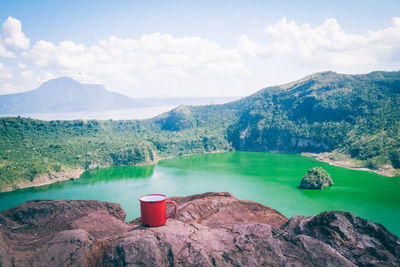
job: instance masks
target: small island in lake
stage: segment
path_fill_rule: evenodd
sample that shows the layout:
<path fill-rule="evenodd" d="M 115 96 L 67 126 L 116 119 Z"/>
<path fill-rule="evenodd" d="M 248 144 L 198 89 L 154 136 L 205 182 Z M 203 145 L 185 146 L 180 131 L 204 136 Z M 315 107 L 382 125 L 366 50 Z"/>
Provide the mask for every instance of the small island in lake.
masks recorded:
<path fill-rule="evenodd" d="M 304 176 L 300 184 L 299 188 L 302 189 L 322 189 L 325 187 L 334 185 L 333 184 L 333 182 L 330 176 L 325 170 L 320 167 L 316 167 L 308 170 L 307 174 Z"/>

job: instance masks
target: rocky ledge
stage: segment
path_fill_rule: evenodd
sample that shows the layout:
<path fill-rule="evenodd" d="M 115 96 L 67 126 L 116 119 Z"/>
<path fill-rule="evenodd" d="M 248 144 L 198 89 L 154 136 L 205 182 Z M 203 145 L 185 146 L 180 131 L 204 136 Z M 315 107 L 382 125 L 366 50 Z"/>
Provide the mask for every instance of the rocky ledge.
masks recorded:
<path fill-rule="evenodd" d="M 188 266 L 192 265 L 201 266 L 350 266 L 400 266 L 400 240 L 383 226 L 355 216 L 347 212 L 326 212 L 311 217 L 295 216 L 289 220 L 277 211 L 259 203 L 237 199 L 228 193 L 207 193 L 185 197 L 172 197 L 179 207 L 177 215 L 164 226 L 153 228 L 146 228 L 140 225 L 140 219 L 125 223 L 125 213 L 119 204 L 96 201 L 68 200 L 52 201 L 30 201 L 0 213 L 0 266 L 160 266 Z"/>

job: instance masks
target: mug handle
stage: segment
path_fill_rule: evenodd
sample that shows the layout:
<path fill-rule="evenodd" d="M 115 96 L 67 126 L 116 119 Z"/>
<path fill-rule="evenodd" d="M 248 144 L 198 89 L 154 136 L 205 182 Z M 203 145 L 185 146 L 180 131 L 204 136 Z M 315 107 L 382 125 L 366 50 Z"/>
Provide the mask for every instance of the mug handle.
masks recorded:
<path fill-rule="evenodd" d="M 166 219 L 169 219 L 173 217 L 173 215 L 174 217 L 178 209 L 177 205 L 174 201 L 170 201 L 168 200 L 167 199 L 166 204 L 170 203 L 174 205 L 175 209 L 174 207 L 174 211 L 172 215 L 166 217 Z"/>

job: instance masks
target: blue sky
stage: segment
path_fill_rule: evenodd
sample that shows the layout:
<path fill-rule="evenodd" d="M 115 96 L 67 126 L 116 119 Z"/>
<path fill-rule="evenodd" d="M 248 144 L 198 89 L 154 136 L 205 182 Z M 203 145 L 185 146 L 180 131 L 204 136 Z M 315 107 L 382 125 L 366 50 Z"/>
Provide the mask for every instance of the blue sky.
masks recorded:
<path fill-rule="evenodd" d="M 0 23 L 4 23 L 0 38 L 0 94 L 14 93 L 33 89 L 47 79 L 67 75 L 84 82 L 104 83 L 108 89 L 135 97 L 158 96 L 246 95 L 266 86 L 292 81 L 314 72 L 330 70 L 345 73 L 361 73 L 376 70 L 397 70 L 400 57 L 400 20 L 392 19 L 400 16 L 400 1 L 98 1 L 15 1 L 1 0 L 0 5 Z"/>

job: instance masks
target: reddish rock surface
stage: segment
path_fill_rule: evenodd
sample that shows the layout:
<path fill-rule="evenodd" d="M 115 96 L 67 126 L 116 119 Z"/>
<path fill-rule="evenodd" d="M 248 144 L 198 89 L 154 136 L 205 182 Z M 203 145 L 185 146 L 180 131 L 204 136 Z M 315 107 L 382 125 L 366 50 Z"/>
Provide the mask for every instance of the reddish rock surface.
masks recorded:
<path fill-rule="evenodd" d="M 326 212 L 310 217 L 295 216 L 289 220 L 277 211 L 256 202 L 239 200 L 228 193 L 207 193 L 185 197 L 172 197 L 179 207 L 178 214 L 163 227 L 147 228 L 140 225 L 140 219 L 127 223 L 125 213 L 119 204 L 94 201 L 68 200 L 52 201 L 31 201 L 0 213 L 0 266 L 174 266 L 238 266 L 355 266 L 359 265 L 400 266 L 400 240 L 381 225 L 356 217 L 346 212 Z"/>

